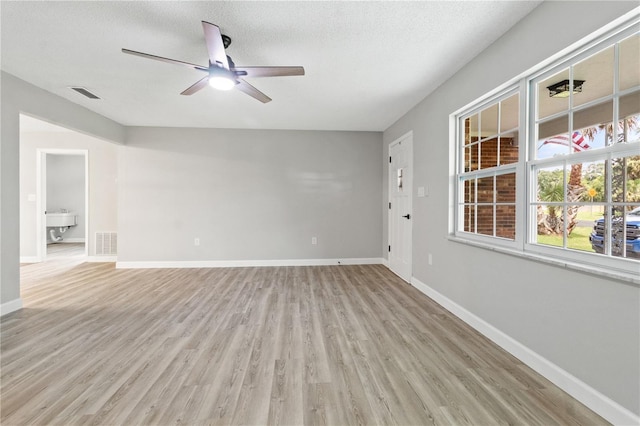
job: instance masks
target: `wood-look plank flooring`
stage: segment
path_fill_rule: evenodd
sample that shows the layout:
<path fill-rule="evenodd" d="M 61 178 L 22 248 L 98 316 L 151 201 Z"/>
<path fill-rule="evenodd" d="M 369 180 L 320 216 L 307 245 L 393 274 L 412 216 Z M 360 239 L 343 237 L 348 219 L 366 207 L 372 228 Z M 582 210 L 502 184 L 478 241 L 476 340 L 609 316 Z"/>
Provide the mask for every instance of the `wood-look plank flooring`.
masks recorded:
<path fill-rule="evenodd" d="M 298 424 L 321 425 L 488 425 L 511 424 L 536 425 L 598 425 L 605 421 L 380 265 L 358 266 L 278 267 L 195 269 L 115 270 L 113 263 L 84 263 L 69 260 L 21 266 L 23 309 L 1 318 L 1 425 L 119 425 Z"/>

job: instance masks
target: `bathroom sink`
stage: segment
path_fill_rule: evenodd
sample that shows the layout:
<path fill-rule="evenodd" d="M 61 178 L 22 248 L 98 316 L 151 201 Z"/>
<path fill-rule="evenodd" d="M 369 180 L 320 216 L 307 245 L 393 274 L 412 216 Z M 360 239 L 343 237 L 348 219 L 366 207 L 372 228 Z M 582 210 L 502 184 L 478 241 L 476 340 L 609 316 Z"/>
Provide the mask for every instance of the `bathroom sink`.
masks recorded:
<path fill-rule="evenodd" d="M 46 227 L 62 227 L 73 226 L 77 225 L 77 214 L 73 212 L 46 212 Z"/>

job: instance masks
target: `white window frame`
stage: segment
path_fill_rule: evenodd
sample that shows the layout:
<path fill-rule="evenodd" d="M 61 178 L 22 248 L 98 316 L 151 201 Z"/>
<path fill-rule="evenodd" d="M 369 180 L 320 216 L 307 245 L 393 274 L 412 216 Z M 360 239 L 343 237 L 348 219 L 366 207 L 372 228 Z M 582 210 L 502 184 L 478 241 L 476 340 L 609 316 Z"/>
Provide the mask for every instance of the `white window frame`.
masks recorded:
<path fill-rule="evenodd" d="M 456 135 L 455 140 L 456 146 L 455 179 L 455 191 L 454 236 L 483 243 L 495 244 L 503 247 L 514 248 L 521 246 L 520 235 L 518 231 L 518 217 L 521 211 L 518 200 L 518 182 L 521 175 L 521 164 L 524 153 L 523 144 L 521 143 L 523 132 L 523 101 L 521 84 L 510 85 L 459 114 L 455 114 Z M 465 129 L 464 123 L 466 119 L 516 94 L 520 95 L 518 104 L 519 124 L 517 128 L 518 134 L 518 161 L 514 163 L 466 172 L 464 170 L 465 155 L 463 142 Z M 515 222 L 516 230 L 514 239 L 500 237 L 464 231 L 464 181 L 469 178 L 480 178 L 510 174 L 515 173 L 516 181 L 516 190 L 515 207 L 516 213 Z M 496 194 L 494 190 L 493 207 L 500 205 L 496 201 Z M 500 126 L 500 110 L 498 110 L 498 126 Z M 494 233 L 496 218 L 494 214 Z M 475 216 L 477 224 L 477 212 Z"/>
<path fill-rule="evenodd" d="M 536 205 L 537 193 L 536 170 L 547 165 L 556 165 L 561 162 L 572 164 L 625 156 L 634 156 L 640 154 L 640 143 L 614 143 L 608 147 L 566 155 L 560 160 L 556 158 L 535 159 L 537 136 L 536 83 L 607 48 L 636 33 L 640 18 L 636 12 L 633 17 L 621 20 L 617 26 L 610 25 L 597 36 L 590 37 L 571 51 L 532 69 L 450 115 L 451 142 L 452 146 L 451 153 L 455 159 L 452 163 L 452 209 L 450 231 L 450 238 L 454 240 L 568 267 L 639 282 L 640 263 L 636 260 L 538 244 L 534 243 L 537 234 Z M 516 172 L 516 234 L 514 240 L 468 232 L 464 232 L 464 178 L 472 176 L 480 177 L 505 170 L 505 165 L 472 172 L 464 172 L 464 120 L 486 108 L 519 92 L 520 107 L 519 136 L 519 161 L 507 168 Z M 614 94 L 574 107 L 570 106 L 572 112 L 613 99 L 614 110 L 612 117 L 614 123 L 618 122 L 618 100 L 621 96 L 638 91 L 638 86 L 618 92 L 618 50 L 616 46 L 614 57 Z M 617 126 L 614 125 L 614 141 L 617 136 Z M 569 114 L 571 130 L 573 114 Z M 609 198 L 605 204 L 613 204 Z M 610 190 L 611 184 L 608 180 L 607 185 Z M 589 205 L 594 203 L 577 203 Z"/>
<path fill-rule="evenodd" d="M 617 144 L 610 147 L 612 149 L 600 149 L 592 152 L 586 151 L 568 156 L 564 156 L 560 159 L 555 158 L 529 161 L 527 167 L 529 187 L 527 203 L 528 218 L 536 217 L 536 208 L 538 204 L 545 205 L 555 204 L 562 207 L 563 203 L 536 202 L 537 182 L 536 171 L 541 168 L 562 163 L 566 166 L 576 163 L 582 163 L 600 160 L 608 160 L 610 166 L 612 158 L 618 157 L 640 155 L 640 144 L 634 143 L 632 144 Z M 537 236 L 537 225 L 535 220 L 529 219 L 525 222 L 528 226 L 524 250 L 539 255 L 557 258 L 561 258 L 578 263 L 586 263 L 608 269 L 626 272 L 637 272 L 640 268 L 640 264 L 637 260 L 612 257 L 601 254 L 544 245 L 535 243 Z M 575 202 L 570 205 L 582 206 L 622 204 L 625 203 L 604 202 L 600 203 Z M 609 188 L 607 192 L 610 194 L 610 181 L 606 181 Z M 639 203 L 628 203 L 635 205 Z"/>

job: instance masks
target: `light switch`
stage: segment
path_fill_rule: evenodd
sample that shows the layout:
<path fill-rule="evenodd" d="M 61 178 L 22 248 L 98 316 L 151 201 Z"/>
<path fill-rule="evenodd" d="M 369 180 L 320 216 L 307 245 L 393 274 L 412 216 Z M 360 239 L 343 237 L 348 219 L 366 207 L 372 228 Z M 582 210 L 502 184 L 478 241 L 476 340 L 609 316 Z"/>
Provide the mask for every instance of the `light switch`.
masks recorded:
<path fill-rule="evenodd" d="M 418 197 L 425 197 L 425 187 L 418 187 Z"/>
<path fill-rule="evenodd" d="M 36 200 L 36 195 L 34 194 L 28 194 L 28 201 L 31 202 L 35 202 Z"/>

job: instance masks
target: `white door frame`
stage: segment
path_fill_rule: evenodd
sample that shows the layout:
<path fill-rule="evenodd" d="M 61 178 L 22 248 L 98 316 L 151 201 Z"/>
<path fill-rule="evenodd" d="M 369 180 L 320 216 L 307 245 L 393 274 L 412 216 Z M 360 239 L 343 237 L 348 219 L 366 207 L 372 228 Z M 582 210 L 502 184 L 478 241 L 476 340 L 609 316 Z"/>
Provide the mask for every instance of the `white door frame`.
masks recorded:
<path fill-rule="evenodd" d="M 413 155 L 413 132 L 410 131 L 398 138 L 388 145 L 388 157 L 391 158 L 391 152 L 393 147 L 405 141 L 410 142 L 407 144 L 410 148 L 408 155 L 408 161 L 410 168 L 408 175 L 404 177 L 410 189 L 407 193 L 408 201 L 408 213 L 410 217 L 406 224 L 411 229 L 408 233 L 408 239 L 405 247 L 407 251 L 406 255 L 408 260 L 407 271 L 394 270 L 392 265 L 390 251 L 388 255 L 389 261 L 389 268 L 404 280 L 410 283 L 412 275 L 412 231 L 413 211 L 412 207 L 413 203 L 413 176 L 414 172 Z M 388 202 L 391 204 L 394 187 L 397 183 L 397 177 L 392 173 L 390 161 L 388 164 Z M 388 209 L 388 244 L 395 240 L 393 237 L 394 228 L 392 222 L 392 209 Z"/>
<path fill-rule="evenodd" d="M 89 161 L 88 150 L 84 149 L 59 149 L 39 148 L 36 152 L 36 208 L 37 212 L 36 217 L 36 223 L 37 229 L 36 233 L 37 253 L 38 262 L 46 261 L 47 249 L 46 216 L 45 217 L 46 201 L 47 174 L 46 171 L 46 155 L 50 154 L 83 156 L 84 160 L 84 188 L 85 204 L 84 255 L 88 257 L 89 231 Z"/>

